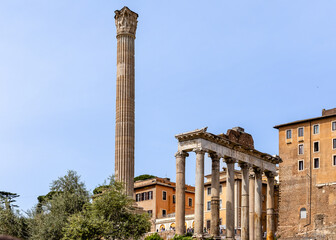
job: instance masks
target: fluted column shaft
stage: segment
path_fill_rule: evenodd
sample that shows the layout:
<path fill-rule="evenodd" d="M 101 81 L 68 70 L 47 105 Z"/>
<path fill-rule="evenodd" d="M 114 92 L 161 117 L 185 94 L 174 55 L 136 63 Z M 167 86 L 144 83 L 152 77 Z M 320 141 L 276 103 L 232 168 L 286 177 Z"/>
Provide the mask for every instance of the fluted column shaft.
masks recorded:
<path fill-rule="evenodd" d="M 274 240 L 275 227 L 274 218 L 274 173 L 268 172 L 266 173 L 267 179 L 267 240 Z"/>
<path fill-rule="evenodd" d="M 202 239 L 203 237 L 204 215 L 204 156 L 205 152 L 201 149 L 195 149 L 196 157 L 196 166 L 195 187 L 195 231 L 194 229 L 195 234 L 194 236 L 198 239 Z"/>
<path fill-rule="evenodd" d="M 214 154 L 210 154 L 210 156 L 212 160 L 212 166 L 211 187 L 211 221 L 210 232 L 213 237 L 213 238 L 218 239 L 219 237 L 219 204 L 220 200 L 219 195 L 219 187 L 220 183 L 219 166 L 220 166 L 219 159 L 218 155 Z"/>
<path fill-rule="evenodd" d="M 241 240 L 248 240 L 249 238 L 249 165 L 245 163 L 241 163 L 240 165 L 242 172 L 242 183 L 241 202 Z"/>
<path fill-rule="evenodd" d="M 134 189 L 134 135 L 135 129 L 134 125 L 135 111 L 135 92 L 134 59 L 134 41 L 138 15 L 130 10 L 126 7 L 121 10 L 116 12 L 115 19 L 117 30 L 117 70 L 116 103 L 116 115 L 115 138 L 115 174 L 116 180 L 125 184 L 125 190 L 127 195 L 133 197 Z"/>
<path fill-rule="evenodd" d="M 235 161 L 231 158 L 225 158 L 225 161 L 227 165 L 226 184 L 226 239 L 233 239 L 235 238 L 234 225 L 234 181 L 235 183 L 234 176 L 234 167 Z"/>
<path fill-rule="evenodd" d="M 175 154 L 176 160 L 176 207 L 175 211 L 176 223 L 176 234 L 177 234 L 181 235 L 185 233 L 185 159 L 188 155 L 188 153 L 184 152 L 179 152 Z"/>
<path fill-rule="evenodd" d="M 254 169 L 255 175 L 255 215 L 254 228 L 255 240 L 262 240 L 263 235 L 262 234 L 262 223 L 261 219 L 262 215 L 262 173 L 260 169 L 256 168 Z"/>
<path fill-rule="evenodd" d="M 255 198 L 255 176 L 253 171 L 250 171 L 249 182 L 249 238 L 250 240 L 254 240 L 254 216 Z"/>

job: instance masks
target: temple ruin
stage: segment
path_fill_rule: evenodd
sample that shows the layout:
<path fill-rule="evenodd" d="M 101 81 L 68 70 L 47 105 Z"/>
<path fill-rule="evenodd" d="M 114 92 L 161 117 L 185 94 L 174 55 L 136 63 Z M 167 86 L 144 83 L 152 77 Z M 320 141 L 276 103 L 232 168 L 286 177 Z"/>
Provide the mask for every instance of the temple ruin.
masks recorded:
<path fill-rule="evenodd" d="M 277 156 L 272 156 L 254 149 L 254 145 L 252 136 L 244 132 L 244 129 L 238 127 L 230 130 L 225 134 L 216 135 L 208 132 L 206 128 L 176 135 L 178 142 L 178 151 L 175 156 L 176 158 L 176 233 L 181 235 L 184 234 L 185 229 L 184 225 L 185 221 L 185 162 L 189 152 L 196 152 L 195 203 L 195 223 L 194 236 L 198 239 L 204 239 L 203 227 L 204 225 L 204 157 L 207 152 L 212 162 L 211 197 L 211 225 L 210 232 L 214 239 L 220 239 L 219 229 L 219 185 L 220 159 L 227 163 L 226 212 L 226 239 L 235 239 L 234 224 L 234 166 L 237 162 L 242 170 L 241 217 L 241 239 L 244 240 L 250 239 L 259 240 L 263 239 L 261 218 L 262 214 L 262 175 L 264 172 L 267 177 L 267 240 L 274 239 L 274 178 L 276 175 L 276 165 L 283 161 Z"/>

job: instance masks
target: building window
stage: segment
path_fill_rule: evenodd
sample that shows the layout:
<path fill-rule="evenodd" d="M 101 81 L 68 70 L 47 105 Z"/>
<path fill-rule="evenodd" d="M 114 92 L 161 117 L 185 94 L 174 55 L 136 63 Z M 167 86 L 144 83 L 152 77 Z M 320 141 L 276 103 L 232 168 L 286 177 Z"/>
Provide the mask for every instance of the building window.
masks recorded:
<path fill-rule="evenodd" d="M 304 128 L 303 127 L 299 127 L 298 130 L 298 137 L 303 137 L 304 135 Z"/>
<path fill-rule="evenodd" d="M 208 220 L 206 222 L 207 229 L 210 229 L 211 222 L 212 221 Z"/>
<path fill-rule="evenodd" d="M 189 197 L 188 202 L 189 207 L 192 207 L 192 198 L 190 198 Z"/>
<path fill-rule="evenodd" d="M 211 209 L 211 201 L 208 201 L 207 204 L 207 211 L 210 211 Z"/>
<path fill-rule="evenodd" d="M 136 202 L 139 202 L 140 200 L 140 194 L 136 194 Z"/>
<path fill-rule="evenodd" d="M 307 213 L 306 208 L 301 208 L 300 211 L 300 219 L 306 219 L 307 215 Z"/>
<path fill-rule="evenodd" d="M 220 204 L 219 208 L 222 209 L 222 199 L 220 199 Z"/>
<path fill-rule="evenodd" d="M 167 195 L 166 191 L 163 191 L 162 194 L 162 198 L 163 200 L 167 200 Z"/>
<path fill-rule="evenodd" d="M 334 167 L 335 165 L 336 167 L 336 155 L 333 155 L 332 162 Z"/>
<path fill-rule="evenodd" d="M 148 210 L 147 213 L 148 213 L 151 218 L 152 216 L 152 210 Z"/>
<path fill-rule="evenodd" d="M 207 195 L 211 195 L 211 187 L 208 187 L 207 190 Z"/>
<path fill-rule="evenodd" d="M 336 129 L 336 121 L 333 121 L 332 124 L 332 131 L 335 131 Z"/>
<path fill-rule="evenodd" d="M 303 144 L 299 144 L 298 147 L 298 154 L 300 155 L 304 154 L 304 145 Z"/>
<path fill-rule="evenodd" d="M 220 183 L 220 193 L 222 193 L 222 185 Z"/>
<path fill-rule="evenodd" d="M 292 137 L 292 130 L 287 130 L 286 133 L 286 139 L 291 139 Z"/>
<path fill-rule="evenodd" d="M 318 169 L 319 167 L 319 158 L 314 158 L 314 169 Z"/>
<path fill-rule="evenodd" d="M 173 195 L 173 204 L 177 203 L 176 202 L 176 197 L 177 196 Z"/>
<path fill-rule="evenodd" d="M 149 191 L 148 194 L 148 200 L 154 199 L 153 198 L 153 191 Z"/>
<path fill-rule="evenodd" d="M 163 209 L 162 212 L 162 216 L 165 217 L 166 217 L 167 213 L 165 209 Z"/>
<path fill-rule="evenodd" d="M 304 169 L 304 161 L 303 160 L 299 160 L 298 163 L 298 169 L 299 171 L 303 171 Z"/>
<path fill-rule="evenodd" d="M 220 218 L 219 221 L 219 225 L 222 225 L 222 218 Z"/>
<path fill-rule="evenodd" d="M 314 149 L 313 147 L 314 152 L 319 152 L 319 142 L 314 142 Z"/>
<path fill-rule="evenodd" d="M 144 192 L 142 193 L 141 194 L 141 201 L 147 200 L 146 197 L 146 193 Z"/>
<path fill-rule="evenodd" d="M 313 134 L 319 134 L 319 125 L 317 124 L 315 125 L 313 125 Z"/>
<path fill-rule="evenodd" d="M 332 146 L 333 144 L 333 149 L 336 149 L 336 139 L 331 140 L 333 141 Z"/>

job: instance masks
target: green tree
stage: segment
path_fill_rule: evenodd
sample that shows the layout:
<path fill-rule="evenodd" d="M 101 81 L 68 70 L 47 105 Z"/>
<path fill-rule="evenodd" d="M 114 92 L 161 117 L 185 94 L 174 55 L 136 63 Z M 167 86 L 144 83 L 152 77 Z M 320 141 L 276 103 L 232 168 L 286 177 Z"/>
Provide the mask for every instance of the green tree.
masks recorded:
<path fill-rule="evenodd" d="M 70 216 L 80 212 L 83 210 L 83 206 L 89 202 L 89 194 L 85 187 L 84 183 L 80 181 L 80 176 L 74 171 L 69 170 L 66 175 L 52 182 L 50 189 L 51 190 L 47 195 L 38 197 L 39 202 L 35 208 L 30 213 L 31 220 L 30 224 L 31 234 L 31 239 L 38 240 L 60 240 L 63 236 L 63 229 L 66 225 Z"/>
<path fill-rule="evenodd" d="M 145 180 L 154 178 L 157 176 L 146 174 L 142 174 L 144 175 L 140 175 L 134 178 L 134 182 L 141 180 Z"/>
<path fill-rule="evenodd" d="M 138 239 L 150 230 L 150 216 L 146 213 L 136 213 L 136 209 L 134 207 L 134 200 L 125 195 L 122 184 L 121 184 L 112 180 L 108 188 L 104 187 L 104 190 L 94 199 L 92 203 L 88 203 L 84 211 L 75 215 L 71 216 L 68 223 L 64 229 L 65 232 L 63 240 L 72 240 L 76 239 L 80 240 L 97 239 Z"/>
<path fill-rule="evenodd" d="M 19 207 L 15 204 L 16 198 L 20 196 L 15 193 L 0 191 L 0 234 L 10 235 L 16 237 L 22 238 L 23 239 L 27 239 L 29 234 L 28 225 L 28 219 L 20 215 L 19 211 L 14 208 Z"/>

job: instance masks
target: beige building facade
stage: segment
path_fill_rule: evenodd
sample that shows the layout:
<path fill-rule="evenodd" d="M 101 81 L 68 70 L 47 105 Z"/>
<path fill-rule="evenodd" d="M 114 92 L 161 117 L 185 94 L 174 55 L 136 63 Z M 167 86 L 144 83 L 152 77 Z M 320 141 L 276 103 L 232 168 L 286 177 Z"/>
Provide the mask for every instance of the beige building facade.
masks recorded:
<path fill-rule="evenodd" d="M 336 239 L 336 109 L 322 110 L 322 116 L 288 123 L 275 126 L 279 131 L 279 154 L 283 161 L 280 165 L 279 170 L 280 187 L 279 232 L 283 239 L 300 239 L 304 238 L 317 239 Z"/>

